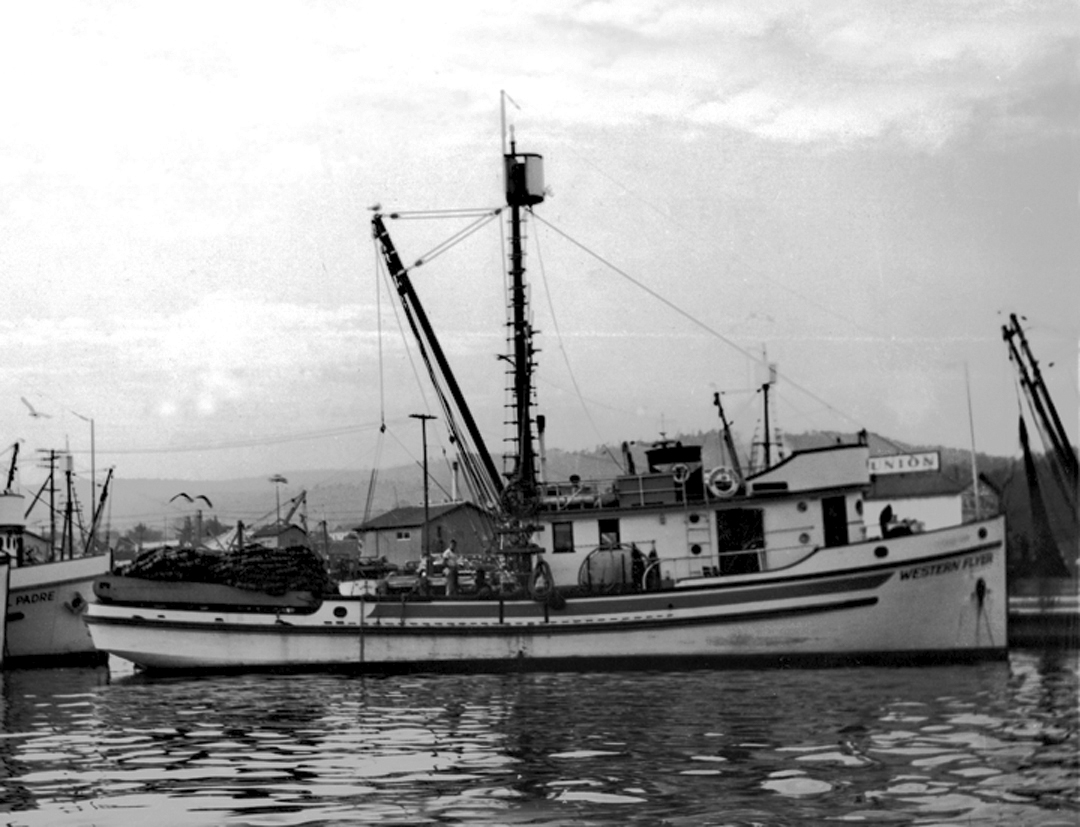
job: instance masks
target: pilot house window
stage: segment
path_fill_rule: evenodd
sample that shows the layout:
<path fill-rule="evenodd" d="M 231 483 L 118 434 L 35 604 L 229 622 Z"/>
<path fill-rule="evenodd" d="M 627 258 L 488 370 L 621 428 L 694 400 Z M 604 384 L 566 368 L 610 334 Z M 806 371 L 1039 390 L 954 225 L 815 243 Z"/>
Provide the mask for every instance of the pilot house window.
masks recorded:
<path fill-rule="evenodd" d="M 573 527 L 573 522 L 556 522 L 552 524 L 553 553 L 570 553 L 574 552 Z"/>
<path fill-rule="evenodd" d="M 600 546 L 606 548 L 613 548 L 619 545 L 620 541 L 619 520 L 615 518 L 598 519 L 599 541 Z"/>
<path fill-rule="evenodd" d="M 765 548 L 763 511 L 759 509 L 730 509 L 717 512 L 717 529 L 720 575 L 752 573 L 760 571 L 760 563 L 757 551 Z"/>

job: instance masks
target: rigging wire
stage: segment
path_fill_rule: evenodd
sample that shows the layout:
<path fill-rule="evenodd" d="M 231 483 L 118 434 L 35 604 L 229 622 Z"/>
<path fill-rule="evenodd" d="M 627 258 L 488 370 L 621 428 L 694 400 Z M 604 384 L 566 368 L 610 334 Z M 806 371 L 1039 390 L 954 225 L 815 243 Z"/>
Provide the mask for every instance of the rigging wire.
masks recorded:
<path fill-rule="evenodd" d="M 608 445 L 604 444 L 604 439 L 589 409 L 585 404 L 584 396 L 572 367 L 563 341 L 545 268 L 539 239 L 539 233 L 533 232 L 533 240 L 546 299 L 559 350 L 562 356 L 575 392 L 587 419 L 598 439 L 600 445 L 604 445 L 605 452 L 614 461 L 616 465 L 621 467 L 622 463 L 616 458 Z"/>
<path fill-rule="evenodd" d="M 729 245 L 726 251 L 728 257 L 736 261 L 745 269 L 795 297 L 806 304 L 813 306 L 822 312 L 844 322 L 850 327 L 860 329 L 874 336 L 879 332 L 867 326 L 857 319 L 853 319 L 837 312 L 834 308 L 796 290 L 784 282 L 773 277 L 770 273 L 755 266 L 742 257 Z M 616 179 L 585 156 L 569 148 L 576 157 L 610 182 L 621 189 L 647 208 L 668 221 L 673 221 L 671 215 L 658 208 L 649 200 Z M 747 233 L 756 240 L 760 240 L 757 233 L 751 228 Z"/>
<path fill-rule="evenodd" d="M 731 340 L 657 292 L 587 247 L 547 220 L 537 215 L 536 218 L 578 248 L 690 322 L 746 357 L 756 362 L 760 361 L 759 357 Z M 855 424 L 861 424 L 851 416 L 841 411 L 807 388 L 785 376 L 786 382 L 816 401 L 835 414 Z"/>
<path fill-rule="evenodd" d="M 380 432 L 385 431 L 385 398 L 384 365 L 381 286 L 383 278 L 387 277 L 383 261 L 378 249 L 378 240 L 372 239 L 376 270 L 375 282 L 378 368 L 380 418 Z"/>
<path fill-rule="evenodd" d="M 461 456 L 467 482 L 472 492 L 483 502 L 494 504 L 498 502 L 498 494 L 492 482 L 487 480 L 486 475 L 478 465 L 475 454 L 471 449 L 472 444 L 459 426 L 450 400 L 438 377 L 438 373 L 428 351 L 416 320 L 407 302 L 403 300 L 402 305 L 405 315 L 443 414 L 445 424 L 451 435 L 452 442 L 456 443 Z M 407 352 L 412 362 L 411 350 L 405 348 Z M 422 392 L 422 384 L 417 377 Z M 403 339 L 406 339 L 402 330 Z"/>
<path fill-rule="evenodd" d="M 501 207 L 494 208 L 490 207 L 479 207 L 475 208 L 444 209 L 440 210 L 432 209 L 427 210 L 397 211 L 385 214 L 390 218 L 407 220 L 416 219 L 485 216 L 495 212 L 501 211 Z"/>
<path fill-rule="evenodd" d="M 378 372 L 380 416 L 380 425 L 366 495 L 362 523 L 366 524 L 370 518 L 378 481 L 384 438 L 386 430 L 385 409 L 384 360 L 382 333 L 382 318 L 381 283 L 383 275 L 381 257 L 378 250 L 378 242 L 373 238 L 372 242 L 375 261 L 375 280 Z"/>
<path fill-rule="evenodd" d="M 1036 390 L 1028 385 L 1025 389 L 1025 397 L 1028 403 L 1030 418 L 1038 432 L 1046 455 L 1049 460 L 1050 475 L 1066 502 L 1075 503 L 1076 494 L 1072 491 L 1060 462 L 1056 461 L 1054 452 L 1052 448 L 1053 443 L 1047 426 L 1039 414 L 1033 396 Z M 1074 514 L 1076 509 L 1071 509 Z"/>
<path fill-rule="evenodd" d="M 423 463 L 414 456 L 411 451 L 401 440 L 395 433 L 391 432 L 391 436 L 419 468 L 423 471 Z M 447 500 L 450 500 L 450 492 L 431 474 L 429 468 L 428 481 L 432 484 L 445 496 Z"/>
<path fill-rule="evenodd" d="M 479 218 L 443 241 L 416 260 L 412 268 L 416 268 L 428 263 L 436 258 L 496 219 L 501 213 L 501 209 L 495 209 Z M 392 219 L 394 214 L 389 215 Z"/>

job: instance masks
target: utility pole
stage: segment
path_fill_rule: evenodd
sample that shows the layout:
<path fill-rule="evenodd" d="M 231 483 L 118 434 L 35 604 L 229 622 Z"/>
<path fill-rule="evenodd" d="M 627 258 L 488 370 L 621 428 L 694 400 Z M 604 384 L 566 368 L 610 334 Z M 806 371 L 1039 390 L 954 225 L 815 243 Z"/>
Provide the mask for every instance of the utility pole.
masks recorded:
<path fill-rule="evenodd" d="M 48 480 L 49 492 L 50 534 L 50 562 L 56 559 L 62 559 L 62 546 L 60 558 L 57 557 L 56 536 L 56 517 L 55 498 L 56 494 L 55 473 L 56 462 L 58 458 L 56 450 L 49 450 L 49 476 Z"/>
<path fill-rule="evenodd" d="M 423 492 L 424 506 L 424 521 L 421 531 L 421 547 L 422 555 L 426 558 L 430 556 L 430 551 L 428 544 L 429 498 L 429 479 L 427 450 L 426 427 L 427 421 L 434 420 L 435 416 L 427 414 L 409 414 L 410 418 L 418 419 L 421 423 L 422 437 Z"/>

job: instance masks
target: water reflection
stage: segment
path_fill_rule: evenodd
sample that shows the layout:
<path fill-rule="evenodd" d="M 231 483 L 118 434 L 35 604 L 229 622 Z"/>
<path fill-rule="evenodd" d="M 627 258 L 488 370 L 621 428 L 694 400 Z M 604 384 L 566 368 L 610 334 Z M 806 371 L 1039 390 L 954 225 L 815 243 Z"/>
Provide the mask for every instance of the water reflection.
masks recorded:
<path fill-rule="evenodd" d="M 1017 653 L 1006 663 L 930 668 L 363 677 L 270 675 L 148 679 L 96 669 L 13 671 L 3 674 L 0 808 L 12 825 L 143 824 L 150 818 L 169 825 L 233 824 L 438 823 L 743 824 L 816 822 L 1076 824 L 1078 812 L 1077 653 Z"/>

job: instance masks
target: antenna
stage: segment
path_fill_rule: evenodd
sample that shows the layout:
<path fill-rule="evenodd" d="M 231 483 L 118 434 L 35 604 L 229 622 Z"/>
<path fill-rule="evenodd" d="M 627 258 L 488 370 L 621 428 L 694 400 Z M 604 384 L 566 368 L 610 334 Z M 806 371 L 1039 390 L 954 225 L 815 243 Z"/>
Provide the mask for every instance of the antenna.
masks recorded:
<path fill-rule="evenodd" d="M 507 144 L 506 137 L 507 133 L 506 116 L 506 102 L 509 101 L 516 109 L 520 110 L 520 106 L 511 98 L 505 90 L 500 90 L 500 106 L 501 128 L 502 154 L 507 156 Z"/>

